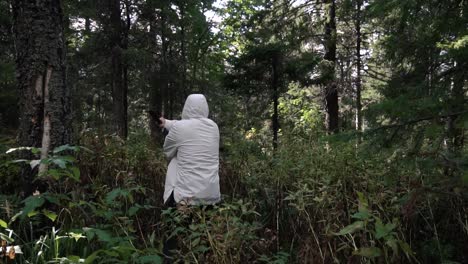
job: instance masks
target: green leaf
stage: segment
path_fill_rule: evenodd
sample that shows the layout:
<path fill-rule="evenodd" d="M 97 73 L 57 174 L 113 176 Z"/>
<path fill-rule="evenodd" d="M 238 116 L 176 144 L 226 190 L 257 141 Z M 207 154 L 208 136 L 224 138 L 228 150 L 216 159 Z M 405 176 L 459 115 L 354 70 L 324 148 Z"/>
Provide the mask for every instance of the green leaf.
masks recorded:
<path fill-rule="evenodd" d="M 375 224 L 376 239 L 379 239 L 385 237 L 392 232 L 392 231 L 396 226 L 395 224 L 391 223 L 389 223 L 385 225 L 382 222 L 378 217 L 377 220 Z"/>
<path fill-rule="evenodd" d="M 87 235 L 88 239 L 91 240 L 92 240 L 95 235 L 97 236 L 100 241 L 105 242 L 113 242 L 111 234 L 107 231 L 100 229 L 84 227 L 83 229 Z"/>
<path fill-rule="evenodd" d="M 68 261 L 71 261 L 71 263 L 80 263 L 81 258 L 79 256 L 73 255 L 68 256 L 66 257 Z"/>
<path fill-rule="evenodd" d="M 93 151 L 91 149 L 81 146 L 78 148 L 81 150 L 83 150 L 89 153 L 93 153 Z"/>
<path fill-rule="evenodd" d="M 38 212 L 36 211 L 31 211 L 29 212 L 28 212 L 27 216 L 30 218 L 38 214 Z"/>
<path fill-rule="evenodd" d="M 369 206 L 367 198 L 366 198 L 362 192 L 357 192 L 359 204 L 358 207 L 359 212 L 368 211 L 368 206 Z"/>
<path fill-rule="evenodd" d="M 95 234 L 96 233 L 92 232 L 92 228 L 86 227 L 81 228 L 83 229 L 83 230 L 87 235 L 88 241 L 90 241 L 94 238 Z"/>
<path fill-rule="evenodd" d="M 72 167 L 70 168 L 74 179 L 78 181 L 80 180 L 80 171 L 78 167 Z"/>
<path fill-rule="evenodd" d="M 128 216 L 132 216 L 136 214 L 140 208 L 137 206 L 131 206 L 133 207 L 129 208 L 128 212 Z"/>
<path fill-rule="evenodd" d="M 43 211 L 42 209 L 43 214 L 47 217 L 52 221 L 54 222 L 56 220 L 57 216 L 57 214 L 48 210 L 44 209 Z"/>
<path fill-rule="evenodd" d="M 156 255 L 149 255 L 145 256 L 142 256 L 138 258 L 137 263 L 144 264 L 158 264 L 163 263 L 163 259 L 160 256 Z"/>
<path fill-rule="evenodd" d="M 342 229 L 337 233 L 334 235 L 344 235 L 353 233 L 358 230 L 362 229 L 364 226 L 364 222 L 362 221 L 357 221 L 347 226 Z"/>
<path fill-rule="evenodd" d="M 111 204 L 115 199 L 115 198 L 121 194 L 121 189 L 119 188 L 115 188 L 117 189 L 114 189 L 106 195 L 106 203 Z"/>
<path fill-rule="evenodd" d="M 104 250 L 103 252 L 109 256 L 115 257 L 119 257 L 119 253 L 113 250 Z"/>
<path fill-rule="evenodd" d="M 387 239 L 386 244 L 392 248 L 394 255 L 397 255 L 398 253 L 398 244 L 396 239 L 392 238 L 388 240 Z"/>
<path fill-rule="evenodd" d="M 380 248 L 374 247 L 363 247 L 365 248 L 361 248 L 356 251 L 353 252 L 353 255 L 357 255 L 369 258 L 373 258 L 378 257 L 382 255 L 382 252 Z"/>
<path fill-rule="evenodd" d="M 23 216 L 28 214 L 33 211 L 37 208 L 42 206 L 44 204 L 45 200 L 42 196 L 30 196 L 24 200 L 25 205 L 22 211 L 23 211 Z"/>
<path fill-rule="evenodd" d="M 464 186 L 468 186 L 468 170 L 464 170 L 462 177 L 462 183 Z"/>
<path fill-rule="evenodd" d="M 56 158 L 61 159 L 67 162 L 71 163 L 76 161 L 76 160 L 73 156 L 69 156 L 69 155 L 67 156 L 57 156 L 53 158 Z"/>
<path fill-rule="evenodd" d="M 82 238 L 86 238 L 87 237 L 82 234 L 83 233 L 78 233 L 70 232 L 68 233 L 69 237 L 73 238 L 76 242 L 80 239 Z"/>
<path fill-rule="evenodd" d="M 86 258 L 84 263 L 87 264 L 91 264 L 96 262 L 94 262 L 95 260 L 102 251 L 103 253 L 103 250 L 98 250 L 94 252 Z"/>
<path fill-rule="evenodd" d="M 0 219 L 0 227 L 7 228 L 8 226 L 8 225 L 4 220 Z"/>
<path fill-rule="evenodd" d="M 21 211 L 17 213 L 11 218 L 10 223 L 13 222 L 19 217 L 23 215 L 23 211 Z"/>
<path fill-rule="evenodd" d="M 403 251 L 404 252 L 409 255 L 412 256 L 414 255 L 413 250 L 412 252 L 411 248 L 406 242 L 399 240 L 398 243 L 400 246 L 400 247 Z"/>
<path fill-rule="evenodd" d="M 196 238 L 192 243 L 193 248 L 194 247 L 198 245 L 200 242 L 200 237 Z"/>
<path fill-rule="evenodd" d="M 371 214 L 366 210 L 362 210 L 364 211 L 358 212 L 352 215 L 352 219 L 353 218 L 361 220 L 366 220 L 370 218 Z"/>
<path fill-rule="evenodd" d="M 193 249 L 194 252 L 200 253 L 204 253 L 210 250 L 210 248 L 204 245 L 201 245 Z"/>
<path fill-rule="evenodd" d="M 60 202 L 59 198 L 65 199 L 69 197 L 65 196 L 67 195 L 53 194 L 47 192 L 43 194 L 43 197 L 48 201 L 52 203 L 57 205 L 61 205 Z"/>
<path fill-rule="evenodd" d="M 8 242 L 9 243 L 13 243 L 14 241 L 14 239 L 2 233 L 0 233 L 0 239 Z"/>
<path fill-rule="evenodd" d="M 52 176 L 55 180 L 59 180 L 62 174 L 56 169 L 49 169 L 48 171 L 48 175 Z"/>
<path fill-rule="evenodd" d="M 57 159 L 53 159 L 52 162 L 60 167 L 60 168 L 65 169 L 66 167 L 66 162 L 67 164 L 66 160 L 59 158 L 55 158 Z"/>
<path fill-rule="evenodd" d="M 65 145 L 64 145 L 54 148 L 53 153 L 56 154 L 66 150 L 68 150 L 76 151 L 80 148 L 75 146 L 71 146 L 67 144 Z"/>
<path fill-rule="evenodd" d="M 98 237 L 100 241 L 107 242 L 112 242 L 112 237 L 110 233 L 104 230 L 99 229 L 95 229 L 95 232 Z"/>
<path fill-rule="evenodd" d="M 41 152 L 41 148 L 37 148 L 34 147 L 30 148 L 32 153 L 35 154 L 39 154 Z"/>

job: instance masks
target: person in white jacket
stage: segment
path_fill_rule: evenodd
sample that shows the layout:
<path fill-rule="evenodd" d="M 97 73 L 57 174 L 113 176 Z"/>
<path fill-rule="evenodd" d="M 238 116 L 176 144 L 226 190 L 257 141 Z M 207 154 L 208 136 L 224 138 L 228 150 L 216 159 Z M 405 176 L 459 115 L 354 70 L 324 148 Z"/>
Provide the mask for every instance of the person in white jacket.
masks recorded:
<path fill-rule="evenodd" d="M 182 114 L 182 120 L 167 120 L 161 117 L 161 127 L 166 128 L 169 132 L 165 138 L 164 147 L 164 153 L 170 161 L 167 172 L 165 183 L 165 189 L 163 198 L 165 204 L 173 204 L 182 203 L 194 205 L 205 204 L 214 204 L 220 202 L 219 172 L 219 141 L 220 139 L 218 126 L 215 122 L 208 118 L 209 111 L 207 102 L 205 96 L 201 94 L 190 94 L 186 100 Z"/>

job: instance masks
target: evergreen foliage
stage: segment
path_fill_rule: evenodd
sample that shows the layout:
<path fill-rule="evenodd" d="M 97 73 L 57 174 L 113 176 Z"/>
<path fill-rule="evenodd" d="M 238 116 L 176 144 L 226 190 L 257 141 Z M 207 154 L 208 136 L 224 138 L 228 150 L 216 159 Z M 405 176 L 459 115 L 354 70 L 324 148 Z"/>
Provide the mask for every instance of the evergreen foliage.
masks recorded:
<path fill-rule="evenodd" d="M 300 0 L 202 0 L 101 0 L 0 0 L 0 241 L 0 263 L 56 263 L 163 263 L 162 244 L 168 236 L 178 237 L 177 257 L 185 263 L 468 263 L 468 165 L 467 132 L 468 4 L 463 0 Z M 210 117 L 218 124 L 221 133 L 220 180 L 223 202 L 210 210 L 203 207 L 183 207 L 168 210 L 163 207 L 162 198 L 167 163 L 162 152 L 164 136 L 150 110 L 172 119 L 178 119 L 187 94 L 204 93 L 209 101 Z M 60 109 L 71 121 L 66 139 L 45 149 L 40 139 L 27 146 L 22 139 L 29 120 L 36 125 L 31 134 L 44 135 L 43 119 L 26 119 L 44 111 L 46 103 L 33 96 L 27 98 L 23 88 L 31 84 L 22 78 L 57 55 L 66 66 L 60 77 L 69 94 L 51 93 L 51 99 L 71 103 L 72 107 Z M 46 12 L 54 12 L 54 24 L 33 24 L 37 31 L 27 34 L 25 19 L 43 19 Z M 46 48 L 44 35 L 36 32 L 47 32 L 54 41 L 58 54 Z M 337 99 L 338 111 L 332 127 L 330 121 L 330 99 Z M 19 54 L 25 50 L 35 64 L 28 64 Z M 25 184 L 41 189 L 31 194 L 24 192 Z M 25 103 L 40 110 L 30 111 L 24 107 Z M 50 133 L 60 134 L 53 122 Z M 24 181 L 25 170 L 32 181 Z M 31 17 L 24 16 L 25 4 Z"/>

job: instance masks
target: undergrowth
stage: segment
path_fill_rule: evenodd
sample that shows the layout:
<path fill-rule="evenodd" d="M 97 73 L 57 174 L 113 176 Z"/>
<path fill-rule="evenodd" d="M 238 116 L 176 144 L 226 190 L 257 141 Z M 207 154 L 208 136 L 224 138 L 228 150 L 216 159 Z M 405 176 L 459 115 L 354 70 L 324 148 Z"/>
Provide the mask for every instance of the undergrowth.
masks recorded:
<path fill-rule="evenodd" d="M 0 228 L 1 239 L 11 246 L 19 246 L 23 253 L 15 255 L 16 263 L 162 263 L 162 245 L 165 237 L 174 236 L 178 241 L 177 258 L 186 263 L 448 263 L 462 263 L 467 261 L 468 226 L 466 185 L 462 168 L 447 175 L 446 164 L 437 162 L 439 158 L 410 155 L 402 148 L 380 148 L 368 143 L 347 140 L 290 138 L 286 134 L 276 152 L 260 146 L 253 141 L 243 140 L 224 146 L 221 156 L 220 178 L 223 202 L 211 209 L 192 207 L 165 209 L 162 205 L 163 182 L 167 163 L 158 145 L 151 145 L 148 137 L 143 134 L 135 134 L 125 143 L 115 136 L 87 133 L 79 143 L 85 147 L 62 146 L 55 149 L 46 160 L 21 161 L 29 166 L 48 165 L 47 173 L 37 177 L 48 184 L 47 192 L 21 198 L 13 191 L 20 166 L 13 155 L 2 154 Z M 10 144 L 2 141 L 2 150 L 5 154 Z"/>

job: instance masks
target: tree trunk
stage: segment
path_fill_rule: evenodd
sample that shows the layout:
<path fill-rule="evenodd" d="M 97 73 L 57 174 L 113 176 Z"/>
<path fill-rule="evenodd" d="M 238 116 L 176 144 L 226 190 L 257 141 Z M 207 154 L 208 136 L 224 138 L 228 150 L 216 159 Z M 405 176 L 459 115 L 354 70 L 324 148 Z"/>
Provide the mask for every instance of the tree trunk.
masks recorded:
<path fill-rule="evenodd" d="M 355 85 L 356 89 L 356 130 L 360 132 L 362 129 L 362 114 L 361 93 L 362 86 L 361 71 L 362 66 L 361 53 L 361 45 L 362 41 L 361 36 L 361 11 L 362 1 L 358 0 L 356 2 L 356 16 L 355 20 L 356 40 L 356 81 Z"/>
<path fill-rule="evenodd" d="M 151 86 L 150 95 L 149 110 L 157 115 L 149 115 L 149 126 L 153 143 L 157 144 L 162 142 L 163 138 L 161 131 L 158 125 L 158 118 L 163 115 L 162 97 L 162 93 L 163 89 L 161 84 L 163 80 L 161 71 L 163 62 L 159 62 L 160 66 L 158 70 L 158 67 L 156 59 L 151 66 L 151 74 L 150 84 Z M 157 48 L 158 44 L 157 40 L 158 36 L 157 25 L 156 21 L 158 20 L 157 15 L 153 10 L 153 21 L 151 21 L 150 30 L 151 43 L 153 47 Z M 164 52 L 162 46 L 161 48 L 162 52 Z M 163 38 L 163 42 L 165 41 Z"/>
<path fill-rule="evenodd" d="M 168 35 L 170 35 L 170 32 L 168 32 L 166 8 L 167 7 L 163 6 L 161 12 L 160 26 L 161 30 L 161 45 L 162 51 L 161 51 L 160 74 L 160 86 L 162 97 L 162 101 L 161 99 L 162 105 L 163 113 L 165 117 L 169 117 L 173 114 L 170 112 L 170 103 L 169 96 L 170 98 L 169 87 L 169 57 L 168 59 L 169 46 Z"/>
<path fill-rule="evenodd" d="M 109 0 L 109 4 L 111 36 L 110 48 L 112 46 L 111 55 L 111 82 L 113 102 L 113 109 L 114 125 L 117 133 L 122 139 L 126 139 L 128 134 L 127 119 L 127 82 L 126 78 L 127 74 L 127 68 L 123 61 L 123 51 L 125 47 L 124 38 L 125 33 L 123 27 L 121 17 L 120 0 Z"/>
<path fill-rule="evenodd" d="M 272 59 L 272 84 L 273 98 L 272 96 L 273 106 L 272 126 L 273 134 L 273 148 L 276 149 L 278 145 L 279 118 L 278 109 L 278 103 L 281 73 L 281 54 L 278 52 L 274 52 Z"/>
<path fill-rule="evenodd" d="M 187 76 L 187 67 L 186 42 L 186 29 L 185 24 L 186 26 L 185 17 L 185 4 L 182 0 L 180 7 L 180 11 L 181 17 L 180 21 L 181 33 L 181 48 L 182 70 L 182 81 L 181 79 L 182 92 L 180 93 L 181 101 L 181 105 L 183 106 L 185 102 L 185 98 L 188 96 L 187 81 L 186 82 Z"/>
<path fill-rule="evenodd" d="M 325 87 L 326 120 L 326 128 L 329 133 L 335 133 L 339 132 L 339 116 L 338 93 L 335 77 L 336 53 L 336 37 L 335 4 L 335 0 L 323 0 L 327 8 L 327 16 L 325 26 L 325 54 L 324 59 L 329 62 L 327 75 Z"/>
<path fill-rule="evenodd" d="M 459 113 L 466 109 L 465 104 L 465 96 L 464 89 L 466 78 L 466 70 L 465 72 L 466 63 L 461 63 L 457 62 L 455 66 L 457 70 L 453 77 L 451 91 L 451 102 L 450 107 L 452 113 Z M 448 122 L 448 127 L 449 145 L 450 151 L 455 153 L 461 151 L 463 147 L 464 141 L 464 131 L 463 122 L 457 122 L 460 115 L 459 114 L 455 115 L 450 115 Z"/>
<path fill-rule="evenodd" d="M 49 150 L 57 146 L 70 143 L 71 139 L 71 124 L 69 91 L 66 85 L 66 75 L 65 52 L 62 18 L 62 10 L 59 0 L 39 0 L 35 1 L 21 0 L 15 0 L 13 4 L 14 16 L 14 27 L 16 50 L 16 58 L 18 86 L 20 91 L 20 123 L 18 139 L 20 146 L 41 147 L 41 158 L 47 157 Z M 32 193 L 36 187 L 32 183 L 35 172 L 26 166 L 22 172 L 24 196 Z M 41 164 L 39 171 L 44 172 L 47 168 Z M 33 158 L 30 154 L 26 158 Z"/>

